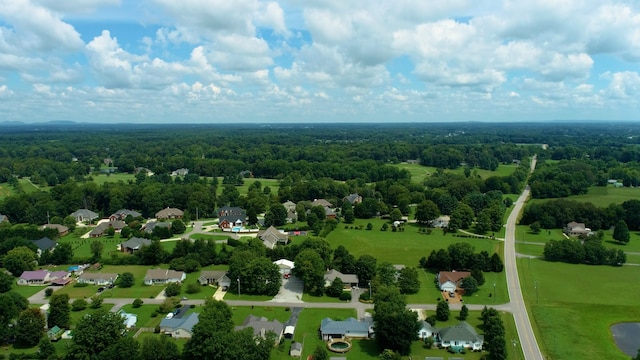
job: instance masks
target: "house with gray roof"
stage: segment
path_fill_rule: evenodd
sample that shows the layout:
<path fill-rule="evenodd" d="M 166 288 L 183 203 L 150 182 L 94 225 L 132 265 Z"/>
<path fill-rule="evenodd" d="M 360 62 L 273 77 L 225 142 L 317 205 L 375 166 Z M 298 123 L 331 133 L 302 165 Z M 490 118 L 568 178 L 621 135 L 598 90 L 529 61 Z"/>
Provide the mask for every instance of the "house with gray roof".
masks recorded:
<path fill-rule="evenodd" d="M 70 216 L 74 217 L 76 220 L 76 222 L 91 222 L 99 217 L 100 216 L 96 213 L 90 210 L 86 209 L 80 209 L 70 214 Z"/>
<path fill-rule="evenodd" d="M 37 254 L 39 257 L 46 251 L 53 251 L 57 244 L 56 242 L 47 237 L 43 237 L 43 238 L 36 240 L 31 240 L 31 241 L 37 248 Z"/>
<path fill-rule="evenodd" d="M 181 219 L 183 216 L 183 211 L 179 209 L 167 207 L 167 208 L 163 209 L 159 211 L 155 214 L 155 217 L 160 220 L 177 219 Z"/>
<path fill-rule="evenodd" d="M 48 270 L 42 270 L 25 271 L 21 274 L 17 281 L 17 285 L 21 285 L 40 286 L 49 284 L 62 286 L 67 284 L 70 280 L 69 277 L 70 273 L 63 271 L 57 271 L 51 272 Z"/>
<path fill-rule="evenodd" d="M 199 283 L 204 286 L 205 285 L 215 285 L 219 287 L 229 287 L 231 282 L 230 278 L 227 275 L 227 271 L 221 270 L 217 271 L 213 270 L 211 271 L 207 270 L 203 270 L 200 275 L 198 279 Z"/>
<path fill-rule="evenodd" d="M 423 320 L 422 321 L 418 321 L 420 328 L 418 332 L 418 335 L 419 339 L 423 340 L 425 339 L 436 335 L 437 329 L 429 323 Z"/>
<path fill-rule="evenodd" d="M 125 222 L 120 220 L 113 221 L 106 221 L 99 224 L 90 232 L 89 236 L 93 238 L 98 237 L 104 236 L 109 228 L 113 228 L 115 232 L 119 232 L 126 226 L 127 226 Z"/>
<path fill-rule="evenodd" d="M 99 286 L 114 284 L 116 281 L 119 275 L 115 273 L 88 272 L 83 272 L 77 279 L 78 283 L 82 284 L 82 283 L 94 285 L 101 285 Z"/>
<path fill-rule="evenodd" d="M 154 228 L 157 227 L 162 227 L 171 228 L 172 224 L 171 222 L 165 222 L 151 221 L 142 226 L 142 228 L 145 233 L 151 234 L 152 233 Z"/>
<path fill-rule="evenodd" d="M 144 281 L 144 285 L 164 285 L 170 283 L 180 283 L 186 279 L 186 274 L 181 271 L 177 271 L 169 269 L 148 269 L 145 276 Z"/>
<path fill-rule="evenodd" d="M 260 239 L 261 239 L 263 243 L 267 248 L 272 249 L 279 244 L 283 244 L 281 245 L 287 244 L 289 240 L 288 233 L 282 232 L 273 226 L 271 226 L 265 230 L 260 231 L 255 235 Z"/>
<path fill-rule="evenodd" d="M 320 331 L 323 341 L 327 341 L 331 339 L 342 338 L 368 338 L 372 336 L 373 332 L 372 322 L 369 318 L 363 322 L 351 317 L 341 321 L 337 321 L 330 318 L 326 318 L 321 321 Z"/>
<path fill-rule="evenodd" d="M 46 224 L 42 226 L 42 229 L 54 229 L 58 231 L 59 236 L 62 236 L 60 237 L 67 235 L 69 232 L 69 228 L 66 226 L 59 224 Z"/>
<path fill-rule="evenodd" d="M 123 221 L 125 220 L 127 216 L 131 215 L 133 218 L 137 218 L 143 216 L 139 212 L 127 209 L 121 209 L 110 215 L 109 219 L 113 221 L 117 220 L 121 220 Z"/>
<path fill-rule="evenodd" d="M 272 332 L 276 335 L 275 344 L 279 344 L 284 332 L 284 324 L 276 320 L 269 321 L 266 317 L 260 317 L 249 315 L 244 321 L 242 325 L 234 327 L 236 331 L 241 330 L 247 328 L 252 328 L 255 336 L 259 336 L 264 339 L 266 339 L 266 335 L 268 332 Z"/>
<path fill-rule="evenodd" d="M 237 207 L 224 206 L 217 210 L 219 221 L 219 227 L 223 229 L 229 229 L 233 227 L 242 226 L 246 223 L 246 213 L 244 209 Z"/>
<path fill-rule="evenodd" d="M 324 199 L 314 199 L 314 200 L 311 204 L 312 208 L 314 206 L 320 206 L 332 208 L 334 207 L 334 205 L 328 201 Z"/>
<path fill-rule="evenodd" d="M 287 211 L 291 211 L 295 212 L 296 210 L 296 203 L 293 202 L 289 200 L 281 204 L 284 206 Z"/>
<path fill-rule="evenodd" d="M 290 350 L 289 355 L 293 357 L 299 357 L 303 354 L 302 353 L 303 348 L 301 343 L 297 342 L 292 342 Z"/>
<path fill-rule="evenodd" d="M 149 246 L 153 242 L 149 239 L 144 238 L 132 237 L 132 238 L 124 242 L 119 245 L 121 252 L 126 252 L 132 254 L 140 249 L 144 246 Z"/>
<path fill-rule="evenodd" d="M 353 286 L 357 286 L 359 282 L 358 276 L 355 274 L 344 274 L 335 269 L 331 269 L 326 272 L 324 276 L 325 286 L 330 286 L 333 281 L 337 278 L 340 278 L 344 284 L 344 287 L 347 289 Z"/>
<path fill-rule="evenodd" d="M 363 198 L 359 194 L 355 193 L 347 195 L 343 198 L 343 202 L 348 202 L 353 205 L 357 204 L 362 202 Z"/>
<path fill-rule="evenodd" d="M 198 313 L 192 313 L 188 315 L 181 318 L 170 318 L 172 319 L 163 318 L 160 323 L 160 331 L 174 338 L 191 338 L 193 333 L 193 327 L 199 322 Z"/>
<path fill-rule="evenodd" d="M 479 335 L 471 325 L 463 321 L 456 325 L 438 330 L 437 342 L 439 342 L 441 346 L 446 348 L 451 347 L 471 349 L 475 351 L 480 351 L 482 348 L 484 340 L 483 336 Z"/>

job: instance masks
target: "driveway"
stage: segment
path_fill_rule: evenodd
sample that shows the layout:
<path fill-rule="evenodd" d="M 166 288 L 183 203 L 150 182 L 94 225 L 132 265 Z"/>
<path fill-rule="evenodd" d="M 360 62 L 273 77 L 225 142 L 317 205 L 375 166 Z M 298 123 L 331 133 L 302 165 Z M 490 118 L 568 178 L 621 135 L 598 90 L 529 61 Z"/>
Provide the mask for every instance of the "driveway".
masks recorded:
<path fill-rule="evenodd" d="M 283 279 L 282 285 L 278 294 L 269 302 L 279 302 L 298 303 L 302 303 L 303 286 L 303 282 L 299 279 L 292 275 L 289 279 Z"/>

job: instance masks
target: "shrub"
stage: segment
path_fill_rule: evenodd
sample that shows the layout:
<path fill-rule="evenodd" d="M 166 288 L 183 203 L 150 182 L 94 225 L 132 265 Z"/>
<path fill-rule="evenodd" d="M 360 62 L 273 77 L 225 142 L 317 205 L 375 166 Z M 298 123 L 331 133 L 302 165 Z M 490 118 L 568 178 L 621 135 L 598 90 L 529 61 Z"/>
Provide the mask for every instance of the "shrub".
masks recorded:
<path fill-rule="evenodd" d="M 143 305 L 143 301 L 139 298 L 138 298 L 134 300 L 132 304 L 133 308 L 138 308 L 142 306 Z"/>
<path fill-rule="evenodd" d="M 50 297 L 53 293 L 53 288 L 47 288 L 45 291 L 45 295 L 46 297 Z"/>
<path fill-rule="evenodd" d="M 201 286 L 197 282 L 195 283 L 187 284 L 186 293 L 190 294 L 194 294 L 200 292 L 201 290 Z"/>
<path fill-rule="evenodd" d="M 343 292 L 339 295 L 339 299 L 343 301 L 351 301 L 352 297 L 351 293 L 349 292 Z"/>
<path fill-rule="evenodd" d="M 86 309 L 88 305 L 87 301 L 83 299 L 80 298 L 73 301 L 71 305 L 71 310 L 74 311 L 81 311 Z"/>
<path fill-rule="evenodd" d="M 86 287 L 89 285 L 86 283 L 80 283 L 76 282 L 73 286 L 74 287 Z"/>
<path fill-rule="evenodd" d="M 179 295 L 181 291 L 181 285 L 177 283 L 172 283 L 168 285 L 165 290 L 165 296 L 170 297 Z"/>

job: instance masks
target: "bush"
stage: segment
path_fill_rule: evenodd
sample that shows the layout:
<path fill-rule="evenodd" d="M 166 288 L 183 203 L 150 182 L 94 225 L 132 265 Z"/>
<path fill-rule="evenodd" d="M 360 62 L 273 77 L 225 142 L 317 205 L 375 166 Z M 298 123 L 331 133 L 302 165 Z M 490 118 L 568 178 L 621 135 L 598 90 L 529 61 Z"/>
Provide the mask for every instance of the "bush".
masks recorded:
<path fill-rule="evenodd" d="M 168 285 L 165 290 L 165 296 L 170 297 L 176 296 L 180 294 L 181 290 L 181 285 L 178 283 L 172 283 Z"/>
<path fill-rule="evenodd" d="M 201 290 L 201 286 L 197 282 L 195 283 L 187 284 L 186 293 L 190 294 L 194 294 L 200 292 Z"/>
<path fill-rule="evenodd" d="M 86 283 L 80 283 L 76 282 L 73 286 L 74 287 L 86 287 L 89 285 Z"/>
<path fill-rule="evenodd" d="M 138 308 L 142 306 L 143 305 L 143 301 L 139 298 L 138 298 L 133 301 L 132 306 L 134 308 Z"/>
<path fill-rule="evenodd" d="M 343 301 L 351 301 L 352 297 L 351 293 L 349 292 L 343 292 L 339 295 L 339 299 Z"/>
<path fill-rule="evenodd" d="M 360 301 L 367 302 L 371 300 L 371 297 L 369 296 L 369 292 L 364 292 L 360 294 L 359 299 Z"/>
<path fill-rule="evenodd" d="M 45 295 L 46 297 L 50 297 L 53 293 L 53 288 L 52 288 L 48 287 L 50 288 L 45 289 Z"/>
<path fill-rule="evenodd" d="M 87 301 L 83 299 L 77 299 L 73 301 L 71 305 L 71 310 L 74 311 L 81 311 L 86 309 L 88 305 Z"/>

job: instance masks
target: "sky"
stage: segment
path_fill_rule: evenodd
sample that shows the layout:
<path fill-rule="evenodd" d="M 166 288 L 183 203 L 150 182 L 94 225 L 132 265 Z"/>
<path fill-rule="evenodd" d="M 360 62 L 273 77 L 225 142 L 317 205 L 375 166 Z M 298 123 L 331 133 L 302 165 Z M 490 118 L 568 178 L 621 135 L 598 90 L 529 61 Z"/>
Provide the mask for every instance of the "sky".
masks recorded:
<path fill-rule="evenodd" d="M 640 0 L 486 0 L 277 0 L 0 0 L 0 121 L 41 122 L 55 120 L 108 123 L 197 123 L 420 122 L 479 121 L 513 122 L 568 120 L 640 121 Z"/>

